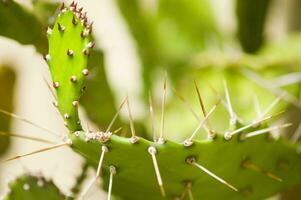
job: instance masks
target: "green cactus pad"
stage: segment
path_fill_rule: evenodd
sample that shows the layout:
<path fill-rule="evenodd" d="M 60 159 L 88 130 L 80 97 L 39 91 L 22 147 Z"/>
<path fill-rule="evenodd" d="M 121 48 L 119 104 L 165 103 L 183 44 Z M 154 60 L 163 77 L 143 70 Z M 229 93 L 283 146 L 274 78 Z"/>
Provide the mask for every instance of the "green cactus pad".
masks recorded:
<path fill-rule="evenodd" d="M 76 7 L 70 7 L 70 9 L 63 8 L 56 19 L 55 25 L 52 29 L 48 29 L 49 51 L 45 58 L 49 65 L 52 77 L 54 89 L 56 89 L 58 101 L 58 107 L 62 115 L 65 119 L 65 123 L 69 130 L 71 131 L 82 130 L 78 116 L 78 111 L 77 107 L 82 93 L 84 90 L 83 82 L 87 74 L 88 76 L 88 58 L 90 49 L 93 45 L 90 34 L 92 29 L 91 25 L 87 25 L 87 18 L 81 11 L 76 9 Z"/>
<path fill-rule="evenodd" d="M 4 200 L 37 200 L 62 200 L 71 199 L 66 197 L 65 197 L 54 184 L 52 181 L 49 181 L 42 177 L 35 176 L 29 175 L 22 175 L 22 176 L 13 181 L 9 184 L 9 192 L 4 198 Z"/>
<path fill-rule="evenodd" d="M 114 177 L 113 193 L 125 199 L 164 199 L 161 195 L 157 182 L 151 156 L 148 152 L 148 147 L 153 146 L 157 147 L 157 154 L 156 156 L 167 196 L 167 199 L 172 199 L 176 197 L 180 197 L 184 190 L 184 183 L 191 180 L 192 186 L 192 192 L 195 199 L 254 199 L 262 199 L 270 196 L 287 187 L 292 186 L 301 181 L 301 177 L 300 173 L 301 167 L 300 152 L 297 151 L 297 147 L 289 144 L 282 140 L 272 140 L 263 135 L 250 138 L 244 141 L 239 141 L 237 136 L 233 137 L 231 141 L 226 141 L 220 137 L 212 141 L 204 141 L 196 142 L 190 147 L 185 147 L 181 144 L 179 144 L 169 141 L 162 145 L 150 142 L 141 138 L 136 144 L 132 144 L 129 139 L 124 138 L 117 136 L 112 136 L 110 140 L 105 144 L 109 150 L 105 155 L 103 164 L 105 185 L 104 188 L 107 189 L 108 177 L 108 167 L 113 164 L 117 169 L 117 173 Z M 101 143 L 97 141 L 86 142 L 85 133 L 82 132 L 72 136 L 73 143 L 72 148 L 97 165 L 101 149 Z M 196 158 L 196 162 L 202 165 L 237 188 L 240 192 L 236 192 L 227 187 L 194 166 L 187 164 L 186 159 L 192 156 Z M 261 168 L 262 172 L 244 168 L 243 164 L 246 159 Z M 265 175 L 266 171 L 275 174 L 284 180 L 281 182 L 277 181 Z"/>
<path fill-rule="evenodd" d="M 2 66 L 4 67 L 0 67 L 0 93 L 1 99 L 0 104 L 0 108 L 8 111 L 12 112 L 13 108 L 13 98 L 15 79 L 15 74 L 13 70 L 8 67 Z M 11 118 L 3 115 L 0 115 L 0 131 L 7 132 L 9 132 Z M 7 149 L 9 145 L 10 139 L 9 137 L 5 136 L 0 136 L 0 155 L 6 152 Z"/>

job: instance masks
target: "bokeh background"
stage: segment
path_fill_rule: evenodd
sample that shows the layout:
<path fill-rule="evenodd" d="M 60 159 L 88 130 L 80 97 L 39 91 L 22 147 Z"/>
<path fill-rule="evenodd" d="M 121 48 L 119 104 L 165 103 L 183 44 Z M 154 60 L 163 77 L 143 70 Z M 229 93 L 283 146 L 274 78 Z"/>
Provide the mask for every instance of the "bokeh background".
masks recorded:
<path fill-rule="evenodd" d="M 97 44 L 105 53 L 105 71 L 117 105 L 127 93 L 130 97 L 135 120 L 144 120 L 148 113 L 148 107 L 145 101 L 145 77 L 143 65 L 147 62 L 141 56 L 140 44 L 132 33 L 131 28 L 124 17 L 116 0 L 87 0 L 78 2 L 88 12 L 88 16 L 94 23 L 94 34 Z M 14 87 L 13 112 L 42 126 L 47 127 L 58 133 L 67 133 L 62 120 L 52 104 L 52 97 L 43 79 L 50 80 L 47 64 L 33 46 L 29 45 L 25 46 L 4 37 L 0 37 L 0 66 L 10 66 L 16 71 L 16 82 Z M 5 193 L 7 181 L 26 171 L 41 172 L 47 177 L 51 177 L 54 181 L 65 193 L 69 193 L 83 162 L 82 158 L 67 148 L 61 148 L 10 162 L 0 163 L 0 194 Z M 239 41 L 238 32 L 238 23 L 234 0 L 211 0 L 203 2 L 210 10 L 204 9 L 202 16 L 211 18 L 207 21 L 203 20 L 208 29 L 204 37 L 203 44 L 199 44 L 201 48 L 194 51 L 209 52 L 208 60 L 219 65 L 224 62 L 221 51 L 232 58 L 241 56 L 243 51 Z M 265 41 L 261 44 L 280 44 L 286 41 L 301 30 L 301 0 L 286 1 L 280 0 L 267 1 L 270 3 L 266 17 L 263 28 L 262 34 Z M 45 144 L 18 139 L 12 139 L 9 149 L 1 158 L 6 158 L 44 147 Z M 195 48 L 187 47 L 180 37 L 175 34 L 168 34 L 168 30 L 173 30 L 173 26 L 163 26 L 168 20 L 162 22 L 161 35 L 175 44 L 161 51 L 173 54 L 166 57 L 178 56 L 177 48 Z M 46 133 L 37 128 L 12 118 L 10 132 L 26 135 L 41 135 L 45 138 L 54 139 Z M 174 140 L 181 139 L 174 132 L 182 132 L 181 128 L 173 125 L 174 121 L 181 120 L 182 116 L 173 116 L 178 112 L 184 111 L 178 108 L 180 104 L 175 103 L 167 116 L 167 129 L 174 134 L 167 135 Z M 169 68 L 164 66 L 155 71 L 153 76 L 149 78 L 151 83 L 157 82 L 152 78 L 156 77 L 158 81 L 153 87 L 154 98 L 159 99 L 161 94 L 164 72 Z M 159 0 L 141 0 L 142 8 L 151 15 L 159 12 L 157 6 Z M 107 195 L 99 189 L 95 187 L 90 193 L 90 199 L 96 199 Z M 257 52 L 256 41 L 250 41 L 245 50 L 251 53 Z M 32 1 L 18 0 L 21 4 L 25 5 L 28 9 L 32 9 Z M 86 113 L 82 112 L 82 117 L 88 122 L 90 127 L 94 127 L 93 123 L 87 119 Z M 266 99 L 262 106 L 267 106 L 274 96 L 272 95 Z M 187 79 L 193 83 L 193 78 L 188 77 L 185 81 L 182 91 L 187 87 Z M 192 125 L 191 118 L 187 117 L 186 127 Z M 256 30 L 249 30 L 249 38 L 255 35 Z M 131 12 L 130 8 L 131 1 L 128 1 L 128 8 L 123 10 Z M 141 40 L 147 45 L 154 41 Z M 255 7 L 254 11 L 262 12 Z M 158 59 L 154 54 L 153 60 Z M 178 32 L 185 33 L 185 29 Z M 181 84 L 174 84 L 175 88 Z M 122 116 L 126 119 L 126 112 Z M 258 23 L 254 17 L 254 23 Z M 203 56 L 200 60 L 206 60 Z M 220 81 L 217 85 L 223 84 Z M 278 199 L 279 195 L 273 198 Z M 169 93 L 173 93 L 170 88 Z M 91 169 L 90 174 L 94 174 Z"/>

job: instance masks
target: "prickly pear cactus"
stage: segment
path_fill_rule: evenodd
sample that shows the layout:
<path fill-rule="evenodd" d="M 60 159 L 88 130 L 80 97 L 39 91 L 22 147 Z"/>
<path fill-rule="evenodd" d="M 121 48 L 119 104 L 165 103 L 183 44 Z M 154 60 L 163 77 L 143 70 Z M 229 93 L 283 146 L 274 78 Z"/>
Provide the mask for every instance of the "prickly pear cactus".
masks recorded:
<path fill-rule="evenodd" d="M 293 145 L 281 139 L 277 140 L 271 138 L 269 132 L 280 127 L 267 128 L 266 120 L 270 118 L 259 119 L 253 125 L 232 124 L 233 131 L 222 133 L 216 133 L 209 138 L 201 141 L 196 140 L 195 135 L 209 116 L 213 112 L 217 105 L 210 110 L 191 137 L 180 143 L 175 143 L 164 138 L 164 126 L 161 130 L 159 139 L 154 142 L 135 136 L 132 129 L 132 137 L 128 138 L 112 135 L 111 130 L 95 132 L 83 131 L 80 125 L 77 109 L 82 93 L 84 82 L 84 77 L 87 73 L 87 57 L 92 46 L 90 35 L 91 29 L 84 14 L 73 2 L 69 8 L 63 8 L 57 18 L 53 29 L 48 29 L 49 45 L 49 54 L 45 57 L 49 65 L 53 81 L 53 85 L 57 92 L 58 107 L 70 131 L 69 137 L 72 142 L 68 142 L 72 149 L 82 155 L 98 169 L 95 179 L 99 178 L 101 169 L 103 171 L 104 187 L 109 192 L 109 200 L 112 194 L 125 199 L 221 199 L 262 199 L 268 197 L 285 188 L 296 184 L 301 181 L 300 171 L 301 167 L 300 152 L 297 145 Z M 89 187 L 83 190 L 88 191 Z M 289 126 L 285 125 L 279 128 Z"/>
<path fill-rule="evenodd" d="M 68 198 L 62 194 L 52 181 L 50 181 L 44 178 L 44 177 L 25 174 L 21 176 L 9 183 L 9 191 L 4 200 L 19 200 L 23 199 L 38 200 L 44 199 L 47 200 L 63 200 L 70 199 L 72 198 Z"/>
<path fill-rule="evenodd" d="M 53 82 L 53 86 L 57 92 L 57 105 L 65 120 L 65 124 L 71 132 L 81 130 L 81 125 L 78 116 L 78 112 L 77 108 L 81 95 L 84 91 L 83 82 L 89 72 L 87 64 L 88 64 L 88 59 L 91 49 L 94 45 L 92 41 L 91 34 L 92 29 L 91 25 L 87 24 L 87 18 L 81 11 L 75 10 L 75 7 L 67 8 L 62 8 L 56 20 L 54 27 L 47 30 L 49 45 L 49 53 L 45 57 L 51 71 Z"/>
<path fill-rule="evenodd" d="M 12 112 L 13 108 L 13 96 L 15 80 L 15 74 L 14 72 L 11 68 L 3 66 L 1 67 L 0 68 L 0 94 L 2 98 L 1 97 L 0 105 L 0 109 L 4 109 L 10 112 Z M 3 132 L 9 132 L 11 118 L 3 115 L 0 115 L 0 130 Z M 0 134 L 0 155 L 6 152 L 10 142 L 10 138 L 6 136 L 1 136 Z"/>

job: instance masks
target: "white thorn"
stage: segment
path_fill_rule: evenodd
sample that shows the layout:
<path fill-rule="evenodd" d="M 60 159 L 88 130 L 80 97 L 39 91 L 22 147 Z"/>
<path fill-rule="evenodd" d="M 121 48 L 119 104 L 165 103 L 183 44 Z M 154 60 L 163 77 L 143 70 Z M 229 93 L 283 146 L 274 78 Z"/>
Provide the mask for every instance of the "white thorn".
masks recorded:
<path fill-rule="evenodd" d="M 164 188 L 163 183 L 160 172 L 157 161 L 156 157 L 157 151 L 155 147 L 151 146 L 148 149 L 148 151 L 152 158 L 153 164 L 155 171 L 159 187 L 160 187 L 160 190 L 163 197 L 165 197 L 166 196 Z"/>
<path fill-rule="evenodd" d="M 109 168 L 110 172 L 109 184 L 108 193 L 108 200 L 111 200 L 112 189 L 113 185 L 113 177 L 116 173 L 116 169 L 114 165 L 113 167 L 112 164 Z"/>
<path fill-rule="evenodd" d="M 227 182 L 218 176 L 213 173 L 203 166 L 197 163 L 195 159 L 196 158 L 190 157 L 188 158 L 186 159 L 188 160 L 186 160 L 188 164 L 192 165 L 200 169 L 206 173 L 210 176 L 217 180 L 223 184 L 227 186 L 233 190 L 237 192 L 238 192 L 238 189 Z"/>
<path fill-rule="evenodd" d="M 277 130 L 289 127 L 293 124 L 291 123 L 286 123 L 286 124 L 275 126 L 264 129 L 259 130 L 248 133 L 242 137 L 244 138 L 242 139 L 245 139 L 255 136 L 266 133 Z"/>

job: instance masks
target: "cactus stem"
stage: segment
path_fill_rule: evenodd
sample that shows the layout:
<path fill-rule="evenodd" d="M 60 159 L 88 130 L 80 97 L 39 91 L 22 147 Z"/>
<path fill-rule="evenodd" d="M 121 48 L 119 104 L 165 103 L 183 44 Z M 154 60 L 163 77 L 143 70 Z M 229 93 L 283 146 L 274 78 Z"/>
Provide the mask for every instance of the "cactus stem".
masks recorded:
<path fill-rule="evenodd" d="M 204 103 L 202 99 L 200 91 L 198 86 L 195 80 L 194 79 L 194 83 L 198 98 L 201 108 L 204 118 L 207 114 Z M 208 134 L 207 138 L 208 137 L 210 139 L 214 139 L 216 135 L 214 131 L 211 128 L 209 121 L 209 118 L 206 123 L 205 122 L 204 126 Z"/>
<path fill-rule="evenodd" d="M 41 126 L 36 123 L 22 117 L 15 114 L 2 109 L 0 109 L 0 113 L 1 113 L 7 116 L 17 119 L 33 126 L 40 129 L 41 130 L 46 131 L 48 133 L 57 137 L 60 137 L 57 135 L 58 134 L 46 128 Z"/>
<path fill-rule="evenodd" d="M 207 115 L 205 117 L 199 124 L 198 127 L 197 127 L 189 138 L 185 140 L 183 144 L 184 144 L 184 146 L 188 147 L 192 145 L 193 144 L 193 140 L 196 135 L 202 127 L 206 122 L 211 115 L 216 109 L 220 102 L 220 99 L 211 109 Z"/>
<path fill-rule="evenodd" d="M 15 138 L 25 139 L 33 141 L 41 142 L 50 144 L 54 144 L 54 142 L 47 140 L 43 139 L 30 136 L 19 135 L 19 134 L 8 133 L 0 131 L 0 135 L 2 136 L 11 137 L 17 137 Z"/>
<path fill-rule="evenodd" d="M 228 111 L 230 115 L 230 128 L 236 125 L 237 121 L 236 114 L 235 116 L 231 101 L 229 92 L 226 80 L 224 80 L 223 85 L 224 83 L 224 87 L 226 99 Z"/>
<path fill-rule="evenodd" d="M 74 53 L 74 51 L 70 49 L 68 49 L 67 52 L 67 54 L 69 57 L 73 57 Z"/>
<path fill-rule="evenodd" d="M 138 142 L 139 138 L 136 136 L 136 132 L 135 129 L 132 115 L 130 105 L 128 95 L 126 98 L 126 102 L 128 114 L 130 125 L 131 132 L 132 136 L 130 141 L 131 143 L 135 143 Z"/>
<path fill-rule="evenodd" d="M 241 165 L 243 168 L 248 169 L 259 172 L 268 177 L 274 180 L 281 182 L 284 181 L 281 178 L 274 174 L 263 169 L 252 162 L 251 163 L 250 159 L 245 159 L 242 163 Z"/>
<path fill-rule="evenodd" d="M 113 185 L 113 177 L 116 173 L 116 167 L 112 165 L 109 167 L 110 174 L 109 183 L 108 194 L 108 198 L 106 199 L 111 200 L 112 189 Z"/>
<path fill-rule="evenodd" d="M 64 26 L 59 23 L 58 24 L 58 29 L 60 32 L 64 32 L 65 30 L 65 26 Z"/>
<path fill-rule="evenodd" d="M 165 74 L 165 78 L 163 88 L 162 102 L 161 109 L 161 116 L 160 131 L 160 135 L 157 142 L 160 144 L 164 144 L 165 143 L 164 132 L 164 127 L 165 111 L 165 106 L 167 90 L 167 78 Z"/>
<path fill-rule="evenodd" d="M 286 123 L 286 124 L 275 126 L 264 129 L 259 130 L 248 133 L 244 136 L 243 135 L 243 139 L 245 139 L 259 135 L 266 133 L 268 133 L 272 131 L 278 130 L 292 126 L 292 123 Z"/>
<path fill-rule="evenodd" d="M 88 76 L 89 74 L 89 70 L 88 69 L 84 69 L 83 68 L 82 73 L 84 76 Z"/>
<path fill-rule="evenodd" d="M 70 80 L 72 83 L 76 83 L 77 81 L 77 77 L 74 75 L 73 74 L 70 78 Z"/>
<path fill-rule="evenodd" d="M 25 157 L 33 155 L 44 152 L 55 149 L 66 146 L 70 146 L 71 145 L 69 141 L 68 142 L 64 142 L 59 144 L 56 144 L 52 146 L 44 148 L 28 153 L 20 155 L 15 156 L 11 158 L 9 158 L 3 161 L 6 162 L 14 160 Z"/>
<path fill-rule="evenodd" d="M 155 147 L 151 146 L 148 149 L 148 151 L 152 158 L 153 164 L 154 167 L 157 180 L 162 196 L 165 197 L 166 195 L 161 176 L 158 164 L 156 157 L 157 151 Z"/>
<path fill-rule="evenodd" d="M 79 196 L 79 199 L 84 199 L 84 198 L 89 191 L 92 186 L 100 176 L 102 166 L 105 154 L 105 153 L 109 152 L 109 150 L 104 144 L 101 148 L 101 152 L 99 161 L 96 173 L 96 176 L 92 179 L 90 181 L 84 188 L 82 192 Z"/>
<path fill-rule="evenodd" d="M 238 189 L 221 178 L 213 173 L 203 166 L 197 163 L 195 157 L 188 157 L 186 160 L 186 162 L 190 165 L 194 166 L 198 168 L 210 176 L 217 180 L 231 189 L 237 192 L 238 192 Z"/>

